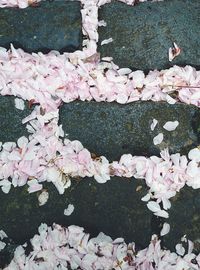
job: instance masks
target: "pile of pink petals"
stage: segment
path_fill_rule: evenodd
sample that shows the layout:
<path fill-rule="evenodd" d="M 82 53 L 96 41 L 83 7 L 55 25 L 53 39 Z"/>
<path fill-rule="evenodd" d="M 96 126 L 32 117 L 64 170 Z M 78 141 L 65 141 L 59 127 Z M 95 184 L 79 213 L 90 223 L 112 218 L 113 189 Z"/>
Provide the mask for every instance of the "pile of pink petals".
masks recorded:
<path fill-rule="evenodd" d="M 33 249 L 27 256 L 25 253 L 26 244 L 17 247 L 15 251 L 13 260 L 5 270 L 43 270 L 49 269 L 60 270 L 74 269 L 91 270 L 111 270 L 109 269 L 121 270 L 187 270 L 191 269 L 196 270 L 200 269 L 200 255 L 196 256 L 193 252 L 193 243 L 189 240 L 187 240 L 188 251 L 186 253 L 185 249 L 181 243 L 176 245 L 176 253 L 161 249 L 160 240 L 154 234 L 148 247 L 136 252 L 134 243 L 126 244 L 123 238 L 118 238 L 113 241 L 110 237 L 105 235 L 104 233 L 100 233 L 96 238 L 90 238 L 89 234 L 85 233 L 83 228 L 73 225 L 66 228 L 61 227 L 60 225 L 54 224 L 52 228 L 47 226 L 46 224 L 41 224 L 38 230 L 40 234 L 36 234 L 30 241 Z"/>
<path fill-rule="evenodd" d="M 94 100 L 98 102 L 104 101 L 109 102 L 117 102 L 123 104 L 133 102 L 139 100 L 166 101 L 172 104 L 179 101 L 200 107 L 200 72 L 189 66 L 183 67 L 175 66 L 167 70 L 156 71 L 151 71 L 145 76 L 143 71 L 132 71 L 127 68 L 123 68 L 119 69 L 113 62 L 97 62 L 95 58 L 87 59 L 89 58 L 81 59 L 83 53 L 78 51 L 73 54 L 63 54 L 53 51 L 46 55 L 41 53 L 35 54 L 29 54 L 20 49 L 14 49 L 12 45 L 10 51 L 0 48 L 0 95 L 14 95 L 39 104 L 48 111 L 57 109 L 62 101 L 67 103 L 76 100 L 89 101 Z M 177 92 L 177 98 L 172 98 L 169 94 Z"/>
<path fill-rule="evenodd" d="M 14 7 L 25 8 L 29 6 L 39 2 L 43 0 L 0 0 L 0 8 L 9 7 Z M 140 1 L 132 0 L 118 0 L 125 3 L 129 5 L 133 5 L 137 2 L 145 2 L 150 0 L 138 0 Z M 110 0 L 94 0 L 99 6 L 104 4 L 109 3 L 112 1 Z M 83 3 L 87 0 L 78 0 Z M 163 1 L 161 0 L 152 0 L 155 1 Z"/>

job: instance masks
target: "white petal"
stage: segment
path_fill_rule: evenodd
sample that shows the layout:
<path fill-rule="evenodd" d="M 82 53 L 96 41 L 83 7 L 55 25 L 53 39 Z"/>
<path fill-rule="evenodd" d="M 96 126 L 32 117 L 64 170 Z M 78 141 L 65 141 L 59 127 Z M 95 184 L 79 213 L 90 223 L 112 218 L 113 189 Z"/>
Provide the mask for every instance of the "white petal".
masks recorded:
<path fill-rule="evenodd" d="M 185 253 L 185 248 L 181 245 L 183 244 L 177 244 L 175 248 L 176 248 L 176 253 L 181 256 L 183 256 Z"/>
<path fill-rule="evenodd" d="M 4 249 L 6 245 L 7 244 L 1 241 L 0 242 L 0 251 Z"/>
<path fill-rule="evenodd" d="M 200 162 L 200 150 L 197 148 L 193 148 L 195 149 L 190 150 L 188 156 L 190 160 L 193 160 L 197 162 Z"/>
<path fill-rule="evenodd" d="M 159 133 L 158 135 L 153 138 L 153 142 L 155 146 L 156 145 L 160 144 L 163 140 L 163 137 L 164 139 L 163 133 Z"/>
<path fill-rule="evenodd" d="M 160 208 L 160 206 L 157 202 L 151 201 L 147 203 L 147 206 L 150 211 L 155 212 L 162 210 Z"/>
<path fill-rule="evenodd" d="M 8 194 L 11 188 L 11 185 L 4 185 L 6 186 L 2 186 L 1 188 L 3 192 L 7 194 L 7 192 Z"/>
<path fill-rule="evenodd" d="M 112 38 L 108 38 L 110 39 L 106 39 L 101 42 L 101 45 L 105 45 L 110 43 L 114 41 L 113 40 Z"/>
<path fill-rule="evenodd" d="M 37 180 L 38 179 L 34 179 L 30 180 L 26 183 L 29 185 L 28 192 L 30 193 L 35 192 L 41 190 L 43 186 L 41 185 L 43 184 L 39 184 Z"/>
<path fill-rule="evenodd" d="M 170 229 L 170 225 L 168 223 L 164 223 L 163 226 L 162 231 L 161 229 L 160 235 L 163 236 L 169 233 Z"/>
<path fill-rule="evenodd" d="M 43 191 L 42 191 L 40 195 L 38 197 L 39 205 L 41 206 L 45 204 L 46 204 L 47 200 L 48 202 L 49 197 L 49 193 L 45 190 Z"/>
<path fill-rule="evenodd" d="M 123 94 L 119 94 L 118 96 L 117 94 L 117 99 L 116 100 L 118 103 L 123 104 L 127 103 L 128 98 L 127 95 Z"/>
<path fill-rule="evenodd" d="M 169 216 L 168 212 L 165 211 L 165 210 L 161 210 L 159 211 L 154 213 L 154 215 L 159 216 L 164 218 L 168 218 Z"/>
<path fill-rule="evenodd" d="M 165 198 L 162 198 L 163 207 L 166 211 L 167 210 L 171 208 L 171 201 L 170 203 L 169 199 Z"/>
<path fill-rule="evenodd" d="M 164 126 L 162 127 L 168 131 L 172 131 L 176 129 L 179 124 L 179 122 L 177 121 L 170 121 L 166 122 Z"/>
<path fill-rule="evenodd" d="M 129 78 L 132 78 L 133 80 L 134 86 L 137 88 L 142 88 L 144 84 L 145 76 L 143 71 L 139 70 L 135 71 L 130 74 L 129 73 Z"/>
<path fill-rule="evenodd" d="M 2 230 L 0 230 L 0 238 L 1 240 L 8 237 L 6 233 Z"/>
<path fill-rule="evenodd" d="M 122 68 L 118 70 L 118 74 L 122 76 L 125 75 L 126 75 L 132 72 L 132 70 L 128 68 Z"/>
<path fill-rule="evenodd" d="M 20 110 L 24 110 L 25 107 L 24 100 L 17 98 L 15 98 L 15 107 Z"/>
<path fill-rule="evenodd" d="M 20 137 L 17 141 L 17 143 L 18 147 L 22 148 L 26 145 L 28 144 L 28 139 L 24 136 Z"/>
<path fill-rule="evenodd" d="M 11 182 L 6 179 L 2 180 L 1 179 L 0 184 L 1 188 L 3 192 L 7 194 L 7 192 L 8 194 L 11 188 Z"/>
<path fill-rule="evenodd" d="M 150 199 L 150 194 L 146 194 L 145 196 L 140 199 L 143 201 L 149 201 Z"/>
<path fill-rule="evenodd" d="M 166 99 L 167 103 L 171 104 L 175 104 L 176 102 L 177 101 L 170 96 L 168 95 L 167 94 Z"/>
<path fill-rule="evenodd" d="M 153 121 L 150 127 L 152 131 L 154 130 L 158 122 L 156 119 L 153 119 Z"/>
<path fill-rule="evenodd" d="M 47 168 L 47 181 L 51 182 L 55 182 L 61 179 L 61 175 L 59 171 L 55 168 L 53 167 L 49 167 L 51 168 Z"/>
<path fill-rule="evenodd" d="M 69 216 L 73 213 L 74 209 L 74 205 L 73 204 L 69 204 L 67 208 L 68 209 L 64 209 L 64 215 Z"/>

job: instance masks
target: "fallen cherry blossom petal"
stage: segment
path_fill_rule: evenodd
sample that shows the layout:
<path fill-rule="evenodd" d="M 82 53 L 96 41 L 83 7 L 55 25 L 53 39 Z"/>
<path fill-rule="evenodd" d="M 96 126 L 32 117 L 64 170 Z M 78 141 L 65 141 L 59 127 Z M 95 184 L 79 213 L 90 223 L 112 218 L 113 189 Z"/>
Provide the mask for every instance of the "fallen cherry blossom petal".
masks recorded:
<path fill-rule="evenodd" d="M 159 133 L 158 135 L 153 138 L 153 141 L 154 145 L 158 145 L 161 144 L 164 138 L 163 133 Z"/>
<path fill-rule="evenodd" d="M 47 202 L 49 198 L 49 194 L 48 191 L 44 190 L 39 194 L 38 199 L 39 205 L 41 206 L 45 204 L 47 203 L 45 202 Z"/>
<path fill-rule="evenodd" d="M 165 222 L 163 225 L 162 229 L 160 233 L 161 236 L 163 236 L 169 233 L 170 229 L 170 225 L 169 224 Z"/>
<path fill-rule="evenodd" d="M 157 212 L 161 210 L 160 206 L 157 202 L 151 201 L 147 203 L 147 206 L 149 210 L 153 212 Z"/>
<path fill-rule="evenodd" d="M 195 149 L 191 149 L 188 154 L 188 156 L 190 160 L 194 160 L 196 162 L 200 162 L 200 149 L 198 148 L 193 148 Z"/>
<path fill-rule="evenodd" d="M 25 108 L 24 100 L 17 98 L 15 98 L 15 107 L 20 110 L 24 110 Z"/>
<path fill-rule="evenodd" d="M 32 193 L 38 191 L 42 189 L 42 184 L 39 184 L 37 180 L 38 179 L 32 179 L 34 180 L 29 180 L 27 183 L 29 187 L 28 190 L 29 193 Z"/>
<path fill-rule="evenodd" d="M 107 38 L 109 39 L 106 39 L 101 42 L 101 46 L 104 45 L 106 45 L 114 41 L 113 40 L 112 38 Z"/>
<path fill-rule="evenodd" d="M 69 216 L 73 213 L 74 209 L 75 209 L 73 204 L 69 204 L 67 208 L 65 209 L 64 210 L 64 215 Z"/>
<path fill-rule="evenodd" d="M 153 131 L 158 123 L 159 122 L 155 119 L 153 119 L 153 121 L 150 127 L 152 131 Z"/>
<path fill-rule="evenodd" d="M 163 127 L 165 130 L 169 131 L 173 131 L 178 127 L 179 123 L 178 121 L 169 121 L 165 123 Z"/>

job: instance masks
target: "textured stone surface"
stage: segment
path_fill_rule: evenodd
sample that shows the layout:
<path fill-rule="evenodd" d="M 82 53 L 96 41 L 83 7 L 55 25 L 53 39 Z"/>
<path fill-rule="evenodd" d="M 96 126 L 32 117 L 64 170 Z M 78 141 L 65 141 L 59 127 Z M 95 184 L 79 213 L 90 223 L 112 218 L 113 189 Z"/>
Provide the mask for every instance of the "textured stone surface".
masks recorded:
<path fill-rule="evenodd" d="M 26 102 L 26 109 L 22 111 L 15 108 L 15 97 L 11 96 L 0 96 L 0 142 L 15 141 L 20 137 L 23 136 L 27 136 L 28 134 L 24 124 L 22 124 L 22 119 L 29 115 L 32 111 L 28 108 Z"/>
<path fill-rule="evenodd" d="M 188 239 L 194 241 L 194 247 L 196 252 L 200 252 L 200 225 L 199 227 L 200 221 L 200 194 L 199 190 L 195 190 L 188 187 L 183 188 L 172 200 L 172 207 L 169 212 L 169 219 L 168 221 L 171 227 L 169 234 L 163 237 L 163 245 L 168 248 L 172 249 L 180 240 L 183 235 L 186 235 Z"/>
<path fill-rule="evenodd" d="M 80 2 L 58 1 L 51 2 L 49 1 L 43 1 L 36 7 L 29 7 L 25 9 L 10 8 L 0 9 L 0 46 L 3 47 L 9 48 L 12 42 L 16 48 L 22 48 L 28 52 L 36 52 L 41 51 L 45 53 L 49 52 L 51 50 L 55 50 L 71 52 L 81 48 L 82 39 L 81 28 L 82 20 L 81 22 L 80 6 Z"/>
<path fill-rule="evenodd" d="M 105 39 L 112 37 L 114 41 L 99 48 L 102 56 L 112 56 L 115 63 L 122 67 L 130 67 L 134 69 L 140 69 L 144 70 L 155 69 L 161 69 L 166 68 L 174 64 L 184 65 L 189 63 L 200 68 L 200 33 L 199 29 L 200 21 L 200 0 L 169 0 L 161 2 L 147 2 L 139 4 L 134 7 L 131 7 L 123 3 L 113 1 L 111 4 L 104 5 L 99 12 L 99 19 L 104 19 L 107 23 L 107 27 L 100 27 L 100 42 Z M 182 48 L 182 53 L 171 64 L 168 60 L 168 50 L 174 41 Z"/>
<path fill-rule="evenodd" d="M 161 149 L 168 147 L 172 153 L 180 152 L 185 153 L 193 146 L 199 144 L 199 137 L 198 125 L 200 125 L 200 110 L 194 107 L 182 104 L 170 105 L 163 102 L 135 102 L 131 104 L 123 105 L 115 103 L 98 103 L 92 102 L 88 103 L 84 102 L 73 102 L 75 103 L 65 104 L 60 108 L 60 123 L 62 123 L 65 133 L 69 134 L 69 138 L 72 140 L 78 139 L 92 152 L 98 155 L 105 155 L 110 161 L 119 159 L 122 154 L 127 153 L 131 153 L 134 155 L 149 155 L 159 154 Z M 163 125 L 168 121 L 173 121 L 178 120 L 180 124 L 175 131 L 171 132 L 164 130 Z M 162 131 L 165 137 L 162 144 L 155 146 L 153 144 L 153 138 Z M 150 126 L 154 117 L 159 123 L 153 132 L 150 130 Z"/>
<path fill-rule="evenodd" d="M 125 179 L 114 178 L 109 182 L 105 184 L 99 184 L 92 179 L 87 178 L 81 181 L 74 180 L 72 187 L 67 190 L 64 195 L 60 196 L 52 185 L 48 184 L 48 188 L 50 196 L 49 200 L 45 206 L 38 206 L 37 194 L 28 194 L 26 187 L 22 188 L 13 188 L 9 194 L 4 194 L 0 190 L 0 198 L 1 202 L 0 207 L 0 228 L 6 231 L 15 244 L 23 243 L 37 233 L 37 229 L 40 224 L 46 222 L 49 226 L 55 222 L 67 226 L 73 224 L 83 226 L 92 236 L 96 236 L 101 231 L 115 238 L 120 236 L 125 237 L 126 241 L 135 241 L 139 247 L 145 247 L 148 243 L 153 232 L 152 225 L 152 215 L 141 200 L 142 196 L 146 194 L 147 189 L 143 181 L 139 180 L 132 181 Z M 14 245 L 10 245 L 2 255 L 2 264 L 9 261 L 12 253 Z M 75 208 L 74 212 L 69 216 L 64 216 L 64 210 L 71 202 Z M 141 186 L 140 190 L 136 192 L 137 186 Z"/>

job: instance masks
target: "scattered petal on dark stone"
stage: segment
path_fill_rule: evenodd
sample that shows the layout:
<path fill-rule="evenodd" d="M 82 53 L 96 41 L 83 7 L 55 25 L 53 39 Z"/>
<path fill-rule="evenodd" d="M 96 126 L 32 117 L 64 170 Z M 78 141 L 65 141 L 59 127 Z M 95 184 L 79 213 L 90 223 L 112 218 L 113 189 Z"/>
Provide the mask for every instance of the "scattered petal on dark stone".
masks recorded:
<path fill-rule="evenodd" d="M 37 228 L 42 222 L 51 225 L 55 222 L 62 225 L 68 226 L 73 224 L 84 227 L 92 236 L 96 236 L 101 231 L 109 235 L 113 238 L 124 237 L 127 242 L 135 241 L 138 248 L 143 248 L 148 245 L 152 234 L 151 227 L 152 213 L 147 209 L 146 204 L 140 200 L 147 193 L 147 188 L 142 180 L 126 179 L 116 177 L 105 184 L 99 184 L 93 179 L 84 178 L 82 181 L 74 180 L 72 186 L 66 190 L 65 194 L 61 196 L 55 189 L 51 183 L 47 185 L 49 192 L 49 200 L 45 205 L 40 207 L 38 204 L 37 194 L 28 194 L 26 187 L 20 188 L 12 188 L 9 194 L 4 194 L 0 189 L 0 198 L 1 202 L 0 207 L 0 228 L 4 230 L 15 243 L 22 244 L 37 233 Z M 73 213 L 69 216 L 64 216 L 64 210 L 70 202 L 75 208 Z M 8 255 L 14 250 L 7 249 L 4 253 L 5 260 L 13 256 Z M 142 186 L 141 190 L 136 192 L 137 186 Z"/>
<path fill-rule="evenodd" d="M 115 63 L 122 67 L 130 67 L 134 69 L 139 69 L 147 71 L 151 69 L 161 69 L 169 67 L 175 64 L 182 65 L 191 64 L 196 67 L 200 68 L 200 33 L 199 29 L 200 21 L 200 0 L 187 0 L 183 1 L 177 0 L 172 1 L 150 2 L 142 3 L 132 7 L 122 3 L 113 1 L 111 4 L 107 4 L 102 7 L 99 12 L 99 19 L 104 19 L 107 23 L 107 27 L 100 27 L 99 31 L 100 35 L 100 41 L 113 37 L 113 42 L 103 46 L 99 46 L 101 57 L 106 56 L 112 56 Z M 168 50 L 173 44 L 175 41 L 182 50 L 181 54 L 173 61 L 169 63 L 168 56 Z"/>
<path fill-rule="evenodd" d="M 170 225 L 170 233 L 163 237 L 163 245 L 168 248 L 173 249 L 178 242 L 180 243 L 180 240 L 182 236 L 186 235 L 186 238 L 193 241 L 194 243 L 195 252 L 200 253 L 200 225 L 199 227 L 200 221 L 200 194 L 199 189 L 195 190 L 189 187 L 184 187 L 172 200 L 172 207 L 169 212 L 169 220 L 167 221 Z"/>
<path fill-rule="evenodd" d="M 15 100 L 15 97 L 11 96 L 0 96 L 0 142 L 3 142 L 12 141 L 16 142 L 19 137 L 24 136 L 28 136 L 28 133 L 26 129 L 25 125 L 22 124 L 22 119 L 29 115 L 31 112 L 26 103 L 25 109 L 23 111 L 16 108 L 14 100 Z"/>
<path fill-rule="evenodd" d="M 70 140 L 78 140 L 93 153 L 106 156 L 110 161 L 119 159 L 122 154 L 129 153 L 136 155 L 143 155 L 147 156 L 159 154 L 162 149 L 169 147 L 171 153 L 181 152 L 186 154 L 194 145 L 198 145 L 199 139 L 200 112 L 198 108 L 182 104 L 171 105 L 164 102 L 135 102 L 131 104 L 122 105 L 115 103 L 109 103 L 83 102 L 79 101 L 63 105 L 60 110 L 60 122 L 63 126 L 64 132 L 67 133 Z M 162 126 L 168 121 L 174 121 L 179 120 L 179 125 L 175 131 L 170 132 L 165 130 Z M 164 134 L 164 141 L 159 145 L 153 145 L 153 138 L 161 132 Z M 154 117 L 159 122 L 154 131 L 151 131 L 150 126 Z"/>

